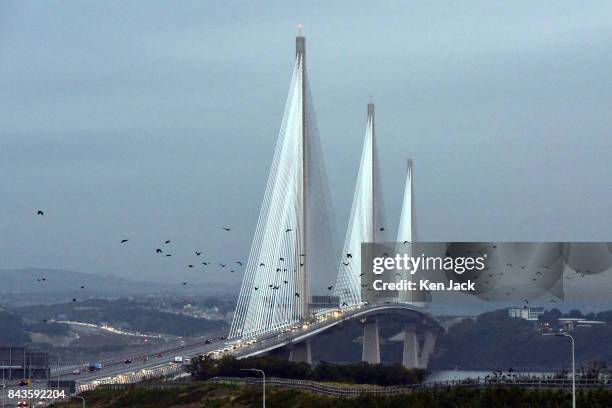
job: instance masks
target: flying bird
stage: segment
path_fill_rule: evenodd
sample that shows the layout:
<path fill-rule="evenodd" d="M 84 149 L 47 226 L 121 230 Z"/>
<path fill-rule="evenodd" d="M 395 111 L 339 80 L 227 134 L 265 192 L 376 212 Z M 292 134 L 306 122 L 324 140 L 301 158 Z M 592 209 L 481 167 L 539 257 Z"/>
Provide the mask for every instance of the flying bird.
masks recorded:
<path fill-rule="evenodd" d="M 207 266 L 208 264 L 208 262 L 202 262 L 203 265 Z"/>
<path fill-rule="evenodd" d="M 37 215 L 44 216 L 44 212 L 42 210 L 38 210 L 37 213 Z"/>
<path fill-rule="evenodd" d="M 352 258 L 352 254 L 351 253 L 347 253 L 347 258 L 350 258 L 348 259 Z"/>
<path fill-rule="evenodd" d="M 264 263 L 260 263 L 259 267 L 260 266 L 261 267 L 265 267 L 265 264 Z"/>
<path fill-rule="evenodd" d="M 231 229 L 232 228 L 223 227 L 222 229 L 225 231 L 230 231 Z"/>
<path fill-rule="evenodd" d="M 223 267 L 222 268 L 226 266 L 225 264 L 219 263 L 219 266 Z"/>
<path fill-rule="evenodd" d="M 157 254 L 164 252 L 159 248 L 157 248 L 156 251 Z"/>
<path fill-rule="evenodd" d="M 164 255 L 167 257 L 171 257 L 173 255 L 169 254 Z"/>
<path fill-rule="evenodd" d="M 124 239 L 120 241 L 122 242 L 120 243 L 122 243 L 128 242 L 128 239 Z"/>
<path fill-rule="evenodd" d="M 297 292 L 294 294 L 296 295 L 294 296 L 299 298 L 300 296 L 301 295 Z"/>
<path fill-rule="evenodd" d="M 234 270 L 230 270 L 231 273 L 235 273 L 235 271 Z"/>
<path fill-rule="evenodd" d="M 288 230 L 287 228 L 285 232 L 291 232 L 292 231 L 289 227 Z"/>
<path fill-rule="evenodd" d="M 351 263 L 346 262 L 343 262 L 343 265 L 347 266 Z"/>
<path fill-rule="evenodd" d="M 244 264 L 240 261 L 236 261 L 235 263 L 241 266 Z"/>
<path fill-rule="evenodd" d="M 283 261 L 284 263 L 284 259 L 285 258 L 281 257 L 280 256 L 279 261 Z"/>
<path fill-rule="evenodd" d="M 83 289 L 86 287 L 82 285 L 81 284 L 80 288 Z"/>
<path fill-rule="evenodd" d="M 196 256 L 200 256 L 202 252 L 200 251 L 195 251 Z"/>
<path fill-rule="evenodd" d="M 163 243 L 167 244 L 171 243 L 171 240 L 167 240 Z"/>
<path fill-rule="evenodd" d="M 254 289 L 256 292 L 259 288 L 258 287 L 254 287 Z"/>
<path fill-rule="evenodd" d="M 191 264 L 188 265 L 189 268 L 193 268 L 193 265 Z"/>
<path fill-rule="evenodd" d="M 334 285 L 330 285 L 329 287 L 328 285 L 328 290 L 332 290 L 333 286 Z"/>
<path fill-rule="evenodd" d="M 385 229 L 386 228 L 382 227 L 381 226 L 380 231 L 384 231 Z"/>
<path fill-rule="evenodd" d="M 74 298 L 73 297 L 72 302 L 76 302 L 77 300 L 78 299 Z"/>
<path fill-rule="evenodd" d="M 183 283 L 181 284 L 185 286 L 185 284 L 186 286 L 188 282 L 186 281 L 180 282 Z"/>

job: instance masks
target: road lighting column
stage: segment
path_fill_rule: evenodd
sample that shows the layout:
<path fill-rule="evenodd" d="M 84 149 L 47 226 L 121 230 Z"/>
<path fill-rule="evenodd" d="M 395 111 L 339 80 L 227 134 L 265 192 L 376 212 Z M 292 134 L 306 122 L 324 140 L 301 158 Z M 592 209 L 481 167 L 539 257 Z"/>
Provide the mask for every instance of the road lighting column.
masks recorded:
<path fill-rule="evenodd" d="M 265 373 L 263 370 L 257 369 L 239 369 L 242 371 L 251 371 L 258 372 L 262 374 L 263 382 L 263 408 L 265 408 L 265 395 L 266 397 L 265 390 L 266 390 L 265 385 Z"/>

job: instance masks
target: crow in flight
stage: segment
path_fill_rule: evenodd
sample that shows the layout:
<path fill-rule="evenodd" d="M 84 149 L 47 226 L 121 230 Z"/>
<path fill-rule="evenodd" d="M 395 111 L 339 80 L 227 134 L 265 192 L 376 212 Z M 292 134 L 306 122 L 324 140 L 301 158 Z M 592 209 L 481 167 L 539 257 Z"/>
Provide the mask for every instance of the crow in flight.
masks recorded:
<path fill-rule="evenodd" d="M 225 231 L 229 231 L 232 229 L 225 227 L 221 228 Z"/>
<path fill-rule="evenodd" d="M 342 306 L 348 306 L 346 302 L 344 302 L 343 301 Z"/>
<path fill-rule="evenodd" d="M 352 254 L 351 253 L 347 253 L 347 258 L 350 258 L 348 259 L 352 258 Z"/>
<path fill-rule="evenodd" d="M 218 265 L 222 267 L 222 268 L 226 266 L 226 265 L 221 263 Z"/>
<path fill-rule="evenodd" d="M 265 267 L 265 264 L 264 263 L 260 263 L 259 267 L 260 266 L 261 267 Z"/>
<path fill-rule="evenodd" d="M 234 270 L 230 270 L 231 273 L 235 273 L 235 271 Z"/>
<path fill-rule="evenodd" d="M 288 284 L 288 281 L 286 280 L 282 281 L 286 284 Z"/>
<path fill-rule="evenodd" d="M 191 264 L 188 265 L 189 268 L 193 268 L 193 265 Z"/>
<path fill-rule="evenodd" d="M 171 240 L 167 240 L 163 243 L 168 244 L 172 241 Z"/>
<path fill-rule="evenodd" d="M 42 210 L 38 210 L 37 213 L 37 215 L 44 216 L 44 212 Z"/>
<path fill-rule="evenodd" d="M 285 258 L 281 257 L 280 256 L 279 261 L 283 261 L 284 263 L 284 259 Z"/>
<path fill-rule="evenodd" d="M 287 228 L 285 232 L 291 232 L 292 231 L 289 227 L 288 230 Z"/>
<path fill-rule="evenodd" d="M 203 265 L 207 266 L 208 264 L 208 262 L 202 262 Z"/>
<path fill-rule="evenodd" d="M 236 261 L 235 263 L 241 266 L 244 264 L 240 261 Z"/>
<path fill-rule="evenodd" d="M 202 252 L 199 251 L 195 251 L 196 256 L 200 256 Z"/>
<path fill-rule="evenodd" d="M 120 243 L 122 243 L 128 242 L 128 239 L 124 239 L 120 241 L 122 242 Z"/>
<path fill-rule="evenodd" d="M 294 294 L 296 295 L 294 296 L 299 298 L 300 296 L 298 292 L 297 292 Z"/>
<path fill-rule="evenodd" d="M 181 284 L 185 286 L 185 284 L 186 286 L 188 282 L 184 281 L 180 283 L 183 283 Z"/>
<path fill-rule="evenodd" d="M 382 227 L 381 226 L 380 231 L 384 231 L 385 229 L 386 228 Z"/>
<path fill-rule="evenodd" d="M 82 289 L 86 288 L 82 285 L 79 287 Z"/>
<path fill-rule="evenodd" d="M 254 289 L 256 292 L 259 288 L 258 287 L 254 287 Z"/>
<path fill-rule="evenodd" d="M 164 252 L 159 248 L 157 248 L 156 251 L 157 254 Z"/>
<path fill-rule="evenodd" d="M 164 255 L 167 257 L 171 257 L 173 255 L 169 254 Z"/>
<path fill-rule="evenodd" d="M 330 285 L 329 287 L 328 285 L 328 290 L 332 290 L 333 286 L 334 285 Z"/>
<path fill-rule="evenodd" d="M 346 262 L 343 262 L 343 265 L 347 266 L 351 263 Z"/>
<path fill-rule="evenodd" d="M 78 300 L 75 298 L 73 298 L 72 301 L 75 302 Z"/>

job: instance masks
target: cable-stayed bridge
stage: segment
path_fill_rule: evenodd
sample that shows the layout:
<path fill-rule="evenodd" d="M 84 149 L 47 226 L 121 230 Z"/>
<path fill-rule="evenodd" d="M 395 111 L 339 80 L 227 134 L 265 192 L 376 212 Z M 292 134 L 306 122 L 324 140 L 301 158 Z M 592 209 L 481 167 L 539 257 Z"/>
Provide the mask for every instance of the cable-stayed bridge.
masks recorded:
<path fill-rule="evenodd" d="M 369 274 L 363 274 L 361 264 L 361 243 L 385 242 L 386 230 L 383 215 L 376 146 L 375 105 L 368 103 L 363 148 L 345 240 L 341 252 L 336 251 L 333 239 L 334 223 L 328 183 L 316 123 L 306 67 L 306 40 L 300 35 L 296 40 L 294 68 L 284 114 L 256 229 L 227 343 L 220 348 L 218 342 L 201 341 L 171 349 L 152 357 L 139 359 L 127 366 L 121 360 L 105 362 L 103 372 L 84 371 L 75 376 L 59 369 L 53 370 L 58 379 L 76 380 L 81 389 L 90 389 L 100 383 L 123 382 L 128 373 L 137 374 L 136 370 L 158 373 L 172 368 L 176 353 L 189 357 L 205 354 L 230 354 L 240 358 L 264 354 L 285 348 L 290 350 L 289 357 L 294 361 L 312 362 L 310 339 L 347 321 L 355 320 L 363 323 L 362 360 L 372 363 L 380 363 L 380 342 L 377 316 L 390 315 L 405 322 L 405 330 L 389 339 L 403 341 L 403 364 L 407 367 L 426 367 L 442 325 L 426 311 L 426 295 L 401 292 L 399 296 L 373 296 Z M 412 163 L 409 159 L 397 240 L 402 246 L 396 250 L 412 252 L 411 243 L 416 241 Z M 392 278 L 396 280 L 411 278 L 407 275 Z"/>
<path fill-rule="evenodd" d="M 428 313 L 422 300 L 407 294 L 387 298 L 373 297 L 367 275 L 361 272 L 361 244 L 383 242 L 386 231 L 382 208 L 382 194 L 380 186 L 376 145 L 375 110 L 373 102 L 368 104 L 363 148 L 344 245 L 340 254 L 334 249 L 330 194 L 317 128 L 306 66 L 306 39 L 300 35 L 296 40 L 295 63 L 281 127 L 254 237 L 229 336 L 236 341 L 266 340 L 266 347 L 250 347 L 247 355 L 260 354 L 276 348 L 290 345 L 292 359 L 311 361 L 309 338 L 347 319 L 358 318 L 364 323 L 363 360 L 375 363 L 380 362 L 378 327 L 375 315 L 400 312 L 418 323 L 407 324 L 404 336 L 404 364 L 413 367 L 425 365 L 435 343 L 435 334 L 441 327 Z M 409 159 L 403 206 L 398 233 L 398 241 L 408 244 L 404 250 L 409 251 L 414 238 L 415 220 L 413 208 L 412 163 Z M 418 334 L 424 334 L 423 347 Z M 394 279 L 411 279 L 406 276 Z"/>

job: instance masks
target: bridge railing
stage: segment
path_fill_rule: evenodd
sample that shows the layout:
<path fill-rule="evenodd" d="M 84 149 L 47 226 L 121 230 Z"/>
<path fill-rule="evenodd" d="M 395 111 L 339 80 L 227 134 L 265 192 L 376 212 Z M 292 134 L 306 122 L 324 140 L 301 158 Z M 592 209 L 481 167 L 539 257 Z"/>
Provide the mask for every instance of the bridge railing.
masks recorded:
<path fill-rule="evenodd" d="M 102 385 L 106 387 L 117 386 L 113 389 L 124 389 L 126 385 L 130 385 L 154 378 L 165 377 L 180 374 L 185 372 L 184 367 L 178 364 L 170 364 L 170 365 L 149 369 L 142 370 L 123 375 L 118 375 L 97 380 L 90 381 L 83 383 L 78 383 L 76 387 L 77 394 L 86 391 L 91 391 Z"/>

